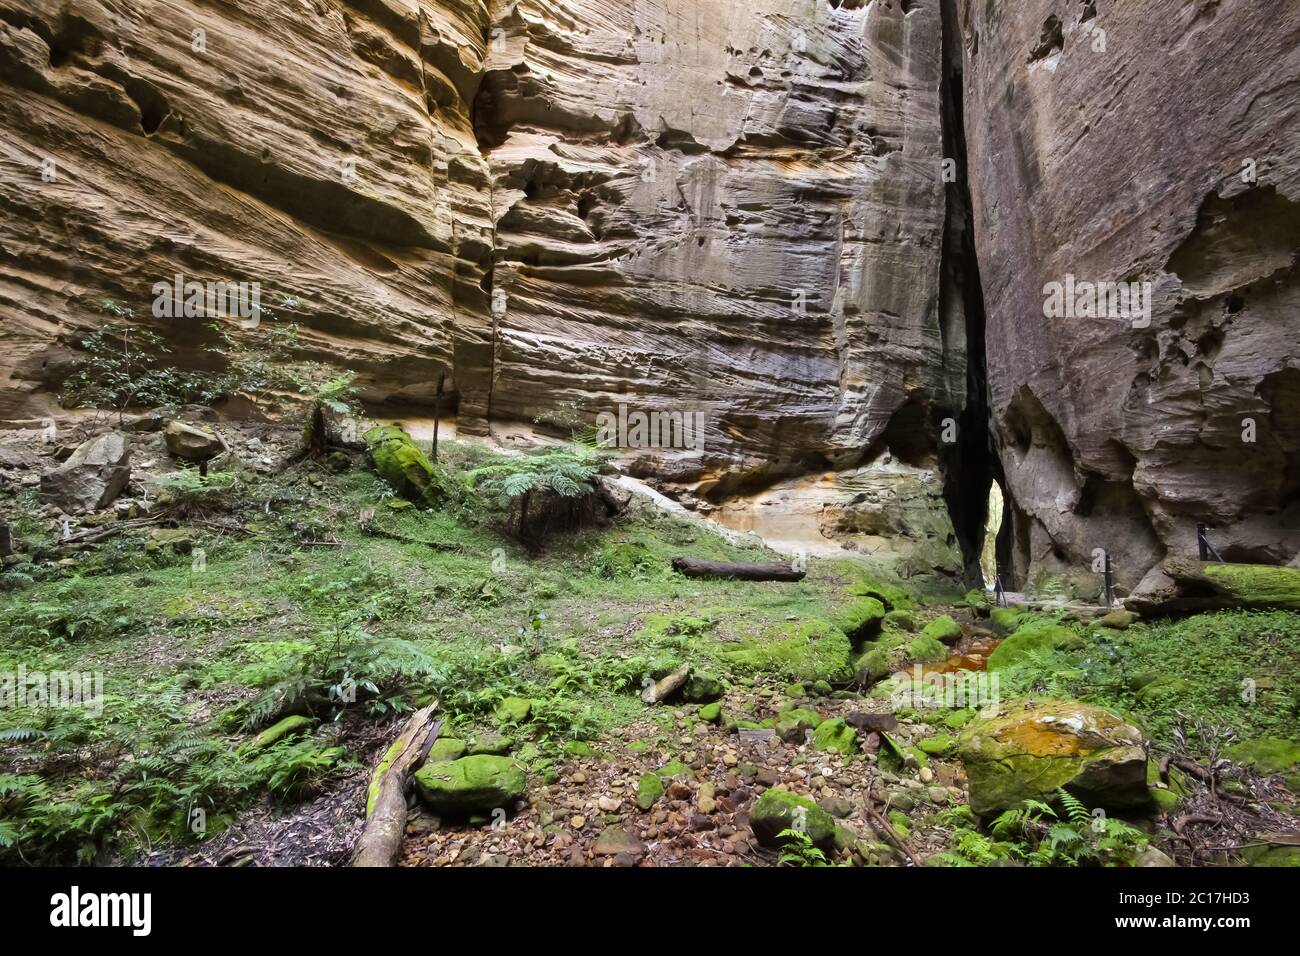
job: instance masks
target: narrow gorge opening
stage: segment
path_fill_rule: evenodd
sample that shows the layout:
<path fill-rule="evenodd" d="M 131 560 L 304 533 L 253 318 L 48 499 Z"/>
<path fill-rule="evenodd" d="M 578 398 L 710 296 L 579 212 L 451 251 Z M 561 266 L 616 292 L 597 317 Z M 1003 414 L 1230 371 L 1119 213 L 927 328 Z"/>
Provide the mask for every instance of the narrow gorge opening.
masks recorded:
<path fill-rule="evenodd" d="M 955 441 L 943 443 L 944 495 L 962 556 L 965 582 L 970 589 L 992 586 L 999 568 L 1010 568 L 1012 536 L 1012 505 L 991 431 L 986 349 L 984 298 L 975 238 L 972 196 L 969 183 L 964 104 L 964 66 L 958 15 L 954 0 L 944 0 L 942 110 L 945 169 L 955 169 L 955 175 L 945 176 L 947 218 L 945 227 L 942 278 L 944 284 L 942 326 L 950 331 L 959 326 L 964 332 L 966 358 L 963 396 L 953 396 L 953 406 L 960 405 Z"/>

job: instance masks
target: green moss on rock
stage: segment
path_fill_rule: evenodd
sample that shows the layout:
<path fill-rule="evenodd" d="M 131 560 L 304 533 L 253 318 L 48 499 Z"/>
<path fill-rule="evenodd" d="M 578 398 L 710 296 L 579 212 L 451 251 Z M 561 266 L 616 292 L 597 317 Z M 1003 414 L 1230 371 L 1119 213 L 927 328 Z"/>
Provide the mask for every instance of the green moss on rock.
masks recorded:
<path fill-rule="evenodd" d="M 839 753 L 845 756 L 853 755 L 858 751 L 857 734 L 842 718 L 834 718 L 820 722 L 813 733 L 813 747 L 818 751 Z"/>
<path fill-rule="evenodd" d="M 415 773 L 416 789 L 424 803 L 436 813 L 457 816 L 504 808 L 525 795 L 527 782 L 524 770 L 513 760 L 508 757 L 489 755 L 474 755 L 448 762 L 427 763 Z"/>
<path fill-rule="evenodd" d="M 1081 639 L 1069 628 L 1046 621 L 1034 621 L 1023 625 L 1013 634 L 1002 642 L 989 657 L 986 667 L 990 673 L 1013 666 L 1033 654 L 1046 651 L 1076 647 Z"/>
<path fill-rule="evenodd" d="M 505 698 L 498 703 L 494 709 L 494 716 L 499 724 L 513 723 L 518 724 L 527 721 L 532 711 L 532 700 L 512 696 Z"/>
<path fill-rule="evenodd" d="M 800 622 L 787 622 L 772 628 L 760 637 L 744 642 L 738 649 L 720 651 L 719 658 L 735 666 L 782 677 L 811 681 L 822 679 L 833 682 L 847 681 L 853 676 L 851 642 L 843 632 L 824 620 L 812 619 Z"/>
<path fill-rule="evenodd" d="M 1300 743 L 1276 737 L 1269 737 L 1239 742 L 1227 748 L 1225 752 L 1228 758 L 1251 767 L 1263 774 L 1285 773 L 1300 764 Z"/>
<path fill-rule="evenodd" d="M 643 811 L 649 811 L 663 794 L 665 789 L 660 774 L 648 772 L 641 775 L 638 782 L 637 805 Z"/>
<path fill-rule="evenodd" d="M 775 729 L 779 737 L 786 742 L 795 743 L 801 743 L 804 739 L 806 731 L 814 729 L 822 723 L 823 719 L 820 715 L 813 711 L 800 708 L 791 708 L 781 713 L 778 717 Z"/>
<path fill-rule="evenodd" d="M 825 849 L 830 849 L 834 844 L 836 825 L 834 819 L 811 799 L 780 788 L 766 790 L 750 810 L 750 825 L 761 844 L 771 847 L 779 846 L 786 841 L 779 836 L 785 830 L 803 830 L 814 844 Z"/>
<path fill-rule="evenodd" d="M 920 740 L 917 745 L 920 750 L 927 754 L 938 757 L 948 757 L 956 752 L 957 744 L 957 739 L 950 735 L 938 735 Z"/>
<path fill-rule="evenodd" d="M 917 625 L 915 615 L 909 610 L 895 610 L 887 613 L 884 619 L 884 626 L 907 632 L 915 632 Z"/>
<path fill-rule="evenodd" d="M 716 725 L 721 723 L 722 716 L 721 703 L 716 701 L 701 707 L 698 713 L 699 719 L 707 723 Z"/>
<path fill-rule="evenodd" d="M 908 643 L 907 648 L 908 656 L 914 661 L 923 663 L 944 661 L 949 655 L 949 650 L 942 642 L 927 634 L 923 633 Z"/>
<path fill-rule="evenodd" d="M 692 703 L 706 703 L 718 700 L 725 694 L 725 687 L 721 680 L 709 674 L 692 672 L 681 690 L 681 696 L 684 701 Z"/>
<path fill-rule="evenodd" d="M 882 603 L 887 610 L 909 610 L 915 607 L 915 598 L 902 586 L 880 582 L 867 578 L 860 578 L 846 588 L 849 595 L 875 598 Z"/>
<path fill-rule="evenodd" d="M 1204 575 L 1229 594 L 1241 607 L 1300 610 L 1300 568 L 1263 565 L 1226 564 L 1209 563 L 1200 566 Z"/>
<path fill-rule="evenodd" d="M 997 607 L 990 612 L 990 621 L 995 631 L 1001 635 L 1008 635 L 1014 632 L 1020 625 L 1025 616 L 1023 612 L 1014 608 L 1007 608 Z"/>
<path fill-rule="evenodd" d="M 885 605 L 878 598 L 862 596 L 854 598 L 830 616 L 830 623 L 842 630 L 852 641 L 861 641 L 878 632 L 886 613 Z"/>
<path fill-rule="evenodd" d="M 384 426 L 369 430 L 364 436 L 370 458 L 376 472 L 402 497 L 431 506 L 438 506 L 450 495 L 452 483 L 446 474 L 432 464 L 407 433 L 397 426 Z"/>
<path fill-rule="evenodd" d="M 959 624 L 950 616 L 944 615 L 928 623 L 922 631 L 922 636 L 931 638 L 945 644 L 956 644 L 961 640 L 963 632 Z"/>
<path fill-rule="evenodd" d="M 430 748 L 427 758 L 427 762 L 432 763 L 453 761 L 465 756 L 467 744 L 463 740 L 451 737 L 439 737 Z"/>
<path fill-rule="evenodd" d="M 994 716 L 977 718 L 966 727 L 958 741 L 958 754 L 967 772 L 972 810 L 983 816 L 1016 806 L 1026 799 L 1048 799 L 1062 786 L 1090 805 L 1118 809 L 1148 806 L 1147 758 L 1141 733 L 1116 714 L 1079 702 L 1046 702 L 1010 705 Z"/>

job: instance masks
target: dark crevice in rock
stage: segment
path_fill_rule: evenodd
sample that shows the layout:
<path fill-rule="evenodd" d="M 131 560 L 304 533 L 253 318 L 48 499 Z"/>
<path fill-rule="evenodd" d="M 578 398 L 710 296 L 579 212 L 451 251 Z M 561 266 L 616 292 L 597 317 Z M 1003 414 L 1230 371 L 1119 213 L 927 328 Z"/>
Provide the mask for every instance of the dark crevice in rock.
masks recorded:
<path fill-rule="evenodd" d="M 941 299 L 947 309 L 961 309 L 956 324 L 964 324 L 966 356 L 965 396 L 960 409 L 951 409 L 951 416 L 941 409 L 935 417 L 941 434 L 944 417 L 956 417 L 957 427 L 956 442 L 941 444 L 939 455 L 944 477 L 944 494 L 962 555 L 966 585 L 973 588 L 985 584 L 979 561 L 987 533 L 989 496 L 994 480 L 1005 490 L 1007 486 L 991 434 L 985 339 L 984 299 L 974 233 L 973 208 L 967 172 L 967 151 L 963 97 L 964 83 L 961 38 L 955 0 L 943 0 L 945 70 L 943 92 L 944 155 L 957 161 L 958 175 L 946 187 L 947 223 L 944 242 L 943 281 L 948 288 Z M 1013 505 L 1006 492 L 1002 529 L 997 545 L 999 565 L 1010 566 Z M 941 327 L 949 328 L 949 317 L 941 317 Z"/>
<path fill-rule="evenodd" d="M 125 87 L 126 92 L 139 108 L 141 116 L 141 128 L 146 136 L 152 135 L 158 130 L 170 111 L 167 103 L 163 96 L 151 85 L 138 79 L 131 79 L 126 82 Z"/>
<path fill-rule="evenodd" d="M 1063 24 L 1059 16 L 1052 14 L 1044 23 L 1039 44 L 1031 51 L 1028 62 L 1032 63 L 1040 61 L 1063 49 L 1064 45 L 1064 39 Z"/>

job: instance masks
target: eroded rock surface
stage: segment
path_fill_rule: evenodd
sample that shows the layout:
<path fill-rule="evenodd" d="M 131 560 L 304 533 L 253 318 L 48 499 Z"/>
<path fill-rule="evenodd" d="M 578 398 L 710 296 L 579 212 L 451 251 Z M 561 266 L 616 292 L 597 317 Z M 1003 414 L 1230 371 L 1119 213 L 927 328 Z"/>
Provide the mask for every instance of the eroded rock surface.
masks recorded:
<path fill-rule="evenodd" d="M 0 0 L 0 65 L 8 162 L 0 189 L 10 214 L 0 226 L 0 308 L 6 339 L 0 417 L 22 420 L 50 412 L 73 334 L 106 321 L 105 298 L 170 335 L 182 361 L 207 362 L 204 320 L 152 318 L 153 284 L 180 275 L 197 281 L 260 281 L 264 321 L 298 321 L 309 354 L 358 371 L 369 400 L 428 400 L 443 370 L 464 431 L 484 432 L 490 421 L 525 421 L 568 404 L 587 417 L 617 407 L 704 410 L 708 424 L 703 456 L 665 456 L 645 469 L 699 479 L 758 469 L 790 474 L 856 462 L 910 397 L 943 404 L 964 363 L 962 339 L 941 330 L 937 297 L 943 218 L 940 154 L 938 2 L 830 5 L 792 0 L 518 0 L 370 0 L 143 7 L 86 0 Z"/>
<path fill-rule="evenodd" d="M 1300 98 L 1300 50 L 1292 40 L 1300 24 L 1300 7 L 1286 0 L 1241 4 L 1147 0 L 1101 3 L 1030 0 L 1015 3 L 956 0 L 963 40 L 969 170 L 987 314 L 987 363 L 998 445 L 1014 502 L 1016 571 L 1031 581 L 1082 575 L 1096 589 L 1092 549 L 1110 548 L 1120 584 L 1131 588 L 1166 554 L 1195 555 L 1197 522 L 1213 525 L 1212 538 L 1227 561 L 1286 562 L 1300 549 L 1300 347 Z M 1093 282 L 1150 282 L 1150 326 L 1112 318 L 1044 318 L 1044 285 L 1070 276 Z"/>

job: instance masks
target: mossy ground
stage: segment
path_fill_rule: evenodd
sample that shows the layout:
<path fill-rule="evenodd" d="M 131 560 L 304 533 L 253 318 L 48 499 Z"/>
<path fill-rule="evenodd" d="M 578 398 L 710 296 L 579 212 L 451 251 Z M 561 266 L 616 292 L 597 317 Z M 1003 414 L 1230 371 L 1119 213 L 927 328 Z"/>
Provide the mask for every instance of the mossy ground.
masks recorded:
<path fill-rule="evenodd" d="M 50 861 L 133 859 L 146 845 L 195 840 L 185 823 L 191 805 L 232 815 L 267 795 L 287 801 L 315 791 L 339 772 L 362 775 L 377 741 L 392 738 L 399 714 L 437 697 L 457 737 L 503 732 L 513 737 L 531 772 L 544 778 L 569 742 L 591 740 L 645 715 L 637 694 L 645 680 L 685 662 L 726 680 L 849 679 L 847 640 L 834 629 L 816 624 L 819 640 L 800 650 L 788 639 L 808 637 L 798 622 L 822 619 L 844 606 L 851 562 L 812 562 L 807 580 L 792 585 L 690 580 L 671 572 L 670 559 L 681 554 L 716 560 L 773 560 L 762 549 L 738 546 L 698 526 L 651 511 L 553 538 L 541 549 L 520 547 L 465 495 L 437 509 L 405 507 L 359 457 L 343 475 L 309 461 L 275 477 L 245 476 L 231 508 L 181 528 L 205 564 L 170 547 L 146 550 L 147 531 L 124 533 L 60 566 L 52 560 L 21 565 L 21 590 L 0 593 L 0 672 L 103 672 L 105 696 L 100 716 L 77 708 L 0 709 L 0 732 L 29 730 L 35 737 L 0 742 L 0 856 Z M 297 693 L 294 711 L 326 718 L 314 730 L 268 747 L 265 763 L 237 765 L 223 757 L 287 714 L 275 702 Z M 56 545 L 51 522 L 20 516 L 15 529 L 26 552 Z M 474 464 L 474 448 L 445 442 L 442 455 L 453 478 Z M 331 683 L 345 675 L 360 689 L 338 721 Z M 7 510 L 34 515 L 34 500 L 8 494 Z M 533 703 L 524 719 L 502 701 L 513 696 Z M 374 509 L 372 529 L 364 530 L 358 516 Z M 755 660 L 727 662 L 748 648 Z"/>
<path fill-rule="evenodd" d="M 198 840 L 187 823 L 193 808 L 205 809 L 209 836 L 260 800 L 293 803 L 348 778 L 363 789 L 406 712 L 436 697 L 442 704 L 445 740 L 479 741 L 504 733 L 534 781 L 554 781 L 568 760 L 600 761 L 608 751 L 661 754 L 656 766 L 690 772 L 670 756 L 701 721 L 724 736 L 737 720 L 775 727 L 779 716 L 734 710 L 735 697 L 803 681 L 823 696 L 851 685 L 850 650 L 858 673 L 949 653 L 927 628 L 949 607 L 929 607 L 899 587 L 868 581 L 853 560 L 811 561 L 804 582 L 774 584 L 686 579 L 670 571 L 672 557 L 754 561 L 776 557 L 655 511 L 635 510 L 606 527 L 575 531 L 527 549 L 502 532 L 500 517 L 455 488 L 436 509 L 407 506 L 357 458 L 344 473 L 308 462 L 275 477 L 244 476 L 231 506 L 182 524 L 174 543 L 148 548 L 148 531 L 128 532 L 64 561 L 34 559 L 0 575 L 14 590 L 0 590 L 0 670 L 103 672 L 103 714 L 75 708 L 0 708 L 0 825 L 0 859 L 31 862 L 132 861 L 151 848 Z M 1210 734 L 1295 741 L 1300 720 L 1300 618 L 1287 612 L 1226 612 L 1118 630 L 993 610 L 994 625 L 1060 630 L 999 671 L 1003 697 L 1078 699 L 1119 711 L 1167 750 L 1181 726 L 1193 754 L 1222 744 Z M 684 663 L 721 680 L 729 698 L 706 714 L 643 706 L 637 691 Z M 24 553 L 55 546 L 57 527 L 39 515 L 32 495 L 0 490 Z M 252 751 L 257 734 L 294 712 L 323 718 L 304 732 Z M 477 461 L 475 446 L 444 443 L 445 474 L 456 481 Z M 851 639 L 830 622 L 854 607 L 881 630 Z M 356 702 L 342 706 L 329 698 L 344 673 L 359 686 Z M 972 714 L 943 712 L 934 722 L 954 734 Z M 942 765 L 948 758 L 905 744 L 900 753 Z M 276 705 L 280 694 L 297 701 L 291 711 Z M 374 510 L 370 531 L 358 518 Z"/>

